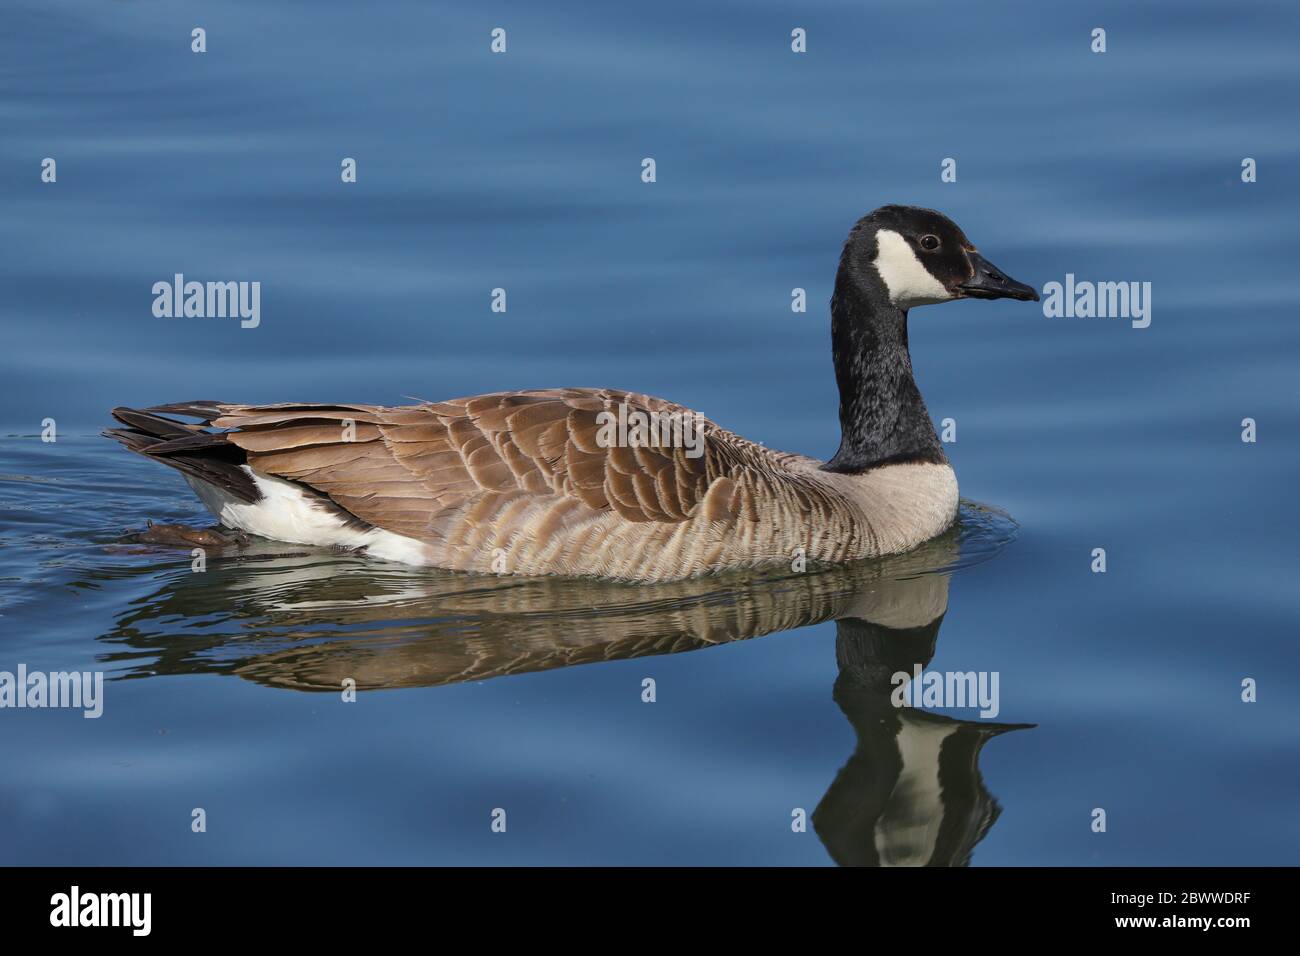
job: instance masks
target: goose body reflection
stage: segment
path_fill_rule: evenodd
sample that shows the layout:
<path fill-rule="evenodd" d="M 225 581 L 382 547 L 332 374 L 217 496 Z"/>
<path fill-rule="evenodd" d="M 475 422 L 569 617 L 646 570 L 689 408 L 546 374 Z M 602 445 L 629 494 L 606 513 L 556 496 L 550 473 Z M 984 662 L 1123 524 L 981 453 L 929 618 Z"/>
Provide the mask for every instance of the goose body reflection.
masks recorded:
<path fill-rule="evenodd" d="M 894 675 L 931 662 L 947 607 L 950 573 L 993 556 L 1014 536 L 1014 522 L 993 510 L 965 503 L 954 529 L 916 550 L 889 560 L 791 572 L 742 573 L 649 586 L 544 578 L 528 579 L 420 572 L 317 551 L 278 552 L 269 543 L 212 564 L 203 576 L 178 571 L 162 590 L 121 616 L 106 642 L 120 647 L 130 676 L 211 672 L 229 673 L 270 687 L 336 693 L 350 679 L 359 690 L 440 686 L 593 663 L 697 650 L 833 620 L 837 628 L 834 700 L 857 734 L 857 745 L 812 814 L 813 828 L 836 863 L 852 865 L 963 865 L 1000 813 L 977 768 L 980 749 L 991 736 L 1028 725 L 966 720 L 894 706 Z M 201 636 L 178 636 L 168 628 L 178 615 L 208 620 Z"/>

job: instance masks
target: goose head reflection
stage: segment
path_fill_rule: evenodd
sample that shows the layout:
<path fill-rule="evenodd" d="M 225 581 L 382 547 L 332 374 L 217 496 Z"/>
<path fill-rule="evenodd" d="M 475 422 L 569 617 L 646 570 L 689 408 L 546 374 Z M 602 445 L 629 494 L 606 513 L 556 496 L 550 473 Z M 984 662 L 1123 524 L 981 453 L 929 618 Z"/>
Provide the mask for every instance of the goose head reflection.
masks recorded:
<path fill-rule="evenodd" d="M 812 815 L 813 825 L 831 857 L 841 865 L 878 866 L 963 866 L 969 864 L 972 851 L 1000 815 L 1000 807 L 985 785 L 977 763 L 982 747 L 993 736 L 1034 725 L 956 719 L 924 710 L 895 707 L 895 690 L 900 688 L 901 676 L 925 667 L 934 656 L 940 624 L 947 607 L 947 576 L 933 575 L 896 583 L 887 590 L 890 606 L 858 608 L 853 616 L 837 619 L 836 655 L 839 669 L 833 697 L 857 734 L 857 746 Z"/>
<path fill-rule="evenodd" d="M 856 733 L 856 746 L 812 814 L 813 828 L 833 860 L 842 865 L 965 865 L 1001 811 L 984 783 L 978 764 L 981 749 L 992 736 L 1033 725 L 964 720 L 894 704 L 895 676 L 929 664 L 935 653 L 952 572 L 993 557 L 1015 536 L 1015 524 L 1003 513 L 964 501 L 959 521 L 948 533 L 903 556 L 819 570 L 735 573 L 651 586 L 557 579 L 486 578 L 379 564 L 350 556 L 257 543 L 236 556 L 210 561 L 206 573 L 193 575 L 185 563 L 160 574 L 156 562 L 138 570 L 162 580 L 162 586 L 118 617 L 101 658 L 123 677 L 209 673 L 228 673 L 274 688 L 338 693 L 348 679 L 360 690 L 440 686 L 592 663 L 690 651 L 834 620 L 838 671 L 832 697 Z"/>

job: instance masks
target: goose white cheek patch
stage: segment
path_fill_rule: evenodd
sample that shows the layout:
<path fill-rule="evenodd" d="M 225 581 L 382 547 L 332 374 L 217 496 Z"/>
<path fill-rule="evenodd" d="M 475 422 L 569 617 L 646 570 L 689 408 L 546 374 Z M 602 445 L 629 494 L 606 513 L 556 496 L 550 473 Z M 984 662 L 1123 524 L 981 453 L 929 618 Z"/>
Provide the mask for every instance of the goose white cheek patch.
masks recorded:
<path fill-rule="evenodd" d="M 949 300 L 953 296 L 925 267 L 912 249 L 900 234 L 891 230 L 882 229 L 877 232 L 877 254 L 873 264 L 885 284 L 892 303 L 903 308 Z"/>

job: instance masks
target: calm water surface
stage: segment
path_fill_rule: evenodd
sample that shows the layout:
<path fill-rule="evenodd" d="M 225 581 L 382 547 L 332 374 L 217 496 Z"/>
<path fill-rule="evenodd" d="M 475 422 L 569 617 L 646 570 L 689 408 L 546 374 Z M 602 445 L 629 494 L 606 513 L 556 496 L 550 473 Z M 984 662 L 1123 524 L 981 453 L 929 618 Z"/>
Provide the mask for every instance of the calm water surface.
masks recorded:
<path fill-rule="evenodd" d="M 1294 864 L 1300 837 L 1296 480 L 1300 464 L 1297 182 L 1298 11 L 1290 4 L 1104 4 L 1084 12 L 1027 4 L 821 4 L 796 15 L 781 5 L 664 3 L 632 14 L 597 4 L 501 4 L 488 15 L 450 5 L 70 3 L 18 0 L 0 37 L 0 332 L 0 668 L 103 670 L 105 712 L 0 710 L 0 863 Z M 1152 282 L 1153 323 L 1048 319 L 1032 304 L 964 302 L 912 313 L 913 364 L 933 417 L 957 422 L 952 457 L 967 503 L 954 532 L 906 557 L 807 574 L 736 575 L 657 588 L 462 577 L 262 542 L 192 574 L 187 554 L 118 543 L 147 521 L 204 521 L 184 481 L 96 436 L 110 407 L 186 399 L 403 401 L 520 387 L 605 384 L 669 396 L 766 445 L 829 457 L 838 440 L 826 307 L 840 243 L 856 216 L 891 200 L 946 210 L 994 262 L 1031 284 L 1079 279 Z M 153 318 L 150 286 L 174 275 L 262 282 L 262 324 Z M 888 705 L 889 674 L 914 667 L 1000 674 L 1000 713 L 899 711 Z M 1088 53 L 1088 31 L 1106 26 L 1110 52 Z M 486 49 L 494 25 L 510 31 L 505 57 Z M 809 30 L 809 54 L 789 53 L 791 27 Z M 358 183 L 339 183 L 341 157 L 358 159 Z M 208 53 L 189 52 L 193 26 L 208 29 Z M 943 157 L 958 159 L 958 182 L 938 182 Z M 808 313 L 790 312 L 791 288 L 808 289 Z M 58 159 L 58 183 L 39 182 L 43 157 Z M 488 311 L 496 286 L 508 288 L 509 312 Z M 644 156 L 657 159 L 658 183 L 639 182 Z M 1240 183 L 1245 156 L 1258 159 L 1259 182 Z M 192 808 L 207 810 L 208 833 L 190 832 Z M 1258 681 L 1258 703 L 1240 702 L 1244 677 Z M 1256 444 L 1239 440 L 1244 417 L 1259 423 Z M 337 688 L 350 675 L 361 692 L 344 705 Z M 496 807 L 509 814 L 505 836 L 488 828 Z M 1107 833 L 1089 830 L 1095 807 L 1107 810 Z M 793 809 L 808 812 L 808 833 L 791 832 Z M 39 440 L 44 418 L 57 421 L 58 442 Z"/>

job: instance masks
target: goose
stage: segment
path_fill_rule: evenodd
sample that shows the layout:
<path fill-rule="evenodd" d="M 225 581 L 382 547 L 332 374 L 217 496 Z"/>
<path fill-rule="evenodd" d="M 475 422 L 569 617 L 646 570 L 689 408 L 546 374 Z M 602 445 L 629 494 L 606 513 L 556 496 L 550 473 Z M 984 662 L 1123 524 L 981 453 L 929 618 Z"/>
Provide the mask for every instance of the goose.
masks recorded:
<path fill-rule="evenodd" d="M 988 263 L 949 217 L 930 209 L 886 204 L 857 221 L 844 242 L 830 304 L 833 363 L 839 393 L 840 445 L 829 461 L 773 450 L 734 434 L 691 410 L 660 398 L 609 388 L 563 388 L 511 391 L 395 407 L 366 404 L 242 404 L 198 400 L 111 412 L 120 426 L 103 432 L 132 451 L 179 470 L 225 530 L 297 544 L 353 549 L 377 559 L 460 571 L 528 576 L 557 575 L 646 583 L 677 580 L 723 570 L 804 561 L 833 564 L 905 552 L 947 530 L 958 513 L 958 484 L 913 377 L 906 327 L 910 308 L 964 298 L 1038 300 L 1037 292 Z M 226 531 L 155 527 L 144 539 L 179 545 L 230 539 Z"/>

